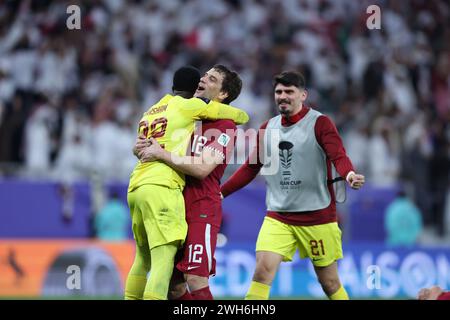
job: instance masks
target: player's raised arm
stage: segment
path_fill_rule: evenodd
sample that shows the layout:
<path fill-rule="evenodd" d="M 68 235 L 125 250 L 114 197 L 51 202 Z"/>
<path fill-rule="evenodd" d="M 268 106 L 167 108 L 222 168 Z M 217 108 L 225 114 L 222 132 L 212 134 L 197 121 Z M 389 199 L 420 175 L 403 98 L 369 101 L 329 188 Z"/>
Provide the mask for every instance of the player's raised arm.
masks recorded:
<path fill-rule="evenodd" d="M 224 198 L 244 187 L 252 181 L 257 176 L 261 169 L 263 165 L 259 156 L 260 153 L 259 150 L 264 149 L 264 132 L 266 129 L 268 121 L 261 125 L 258 131 L 256 141 L 256 145 L 252 151 L 244 164 L 240 166 L 237 170 L 221 187 L 221 193 Z"/>
<path fill-rule="evenodd" d="M 326 156 L 331 160 L 339 174 L 347 181 L 350 187 L 356 190 L 360 189 L 365 184 L 365 177 L 360 174 L 356 174 L 350 159 L 347 155 L 341 138 L 334 123 L 326 116 L 322 115 L 317 120 L 314 129 L 316 138 L 319 144 L 325 152 Z"/>
<path fill-rule="evenodd" d="M 198 115 L 200 119 L 209 119 L 211 120 L 226 119 L 234 121 L 238 125 L 244 124 L 249 121 L 249 117 L 247 113 L 240 109 L 224 104 L 214 101 L 208 102 L 208 107 L 202 112 Z"/>
<path fill-rule="evenodd" d="M 249 118 L 248 114 L 244 111 L 240 109 L 224 104 L 211 100 L 204 98 L 199 98 L 195 97 L 187 100 L 184 108 L 182 108 L 182 112 L 186 115 L 191 117 L 195 120 L 212 120 L 227 119 L 232 121 L 239 125 L 244 124 L 248 122 Z"/>

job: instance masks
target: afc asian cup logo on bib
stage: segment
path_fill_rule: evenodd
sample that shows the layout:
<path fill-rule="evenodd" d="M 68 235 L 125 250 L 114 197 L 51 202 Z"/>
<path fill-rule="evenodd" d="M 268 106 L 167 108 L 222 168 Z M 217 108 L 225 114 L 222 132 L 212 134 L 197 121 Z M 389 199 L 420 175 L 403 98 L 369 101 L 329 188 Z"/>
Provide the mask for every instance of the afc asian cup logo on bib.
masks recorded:
<path fill-rule="evenodd" d="M 292 160 L 292 149 L 294 145 L 290 142 L 286 141 L 281 141 L 279 144 L 279 155 L 282 167 L 282 168 L 287 169 L 291 168 Z"/>
<path fill-rule="evenodd" d="M 302 182 L 301 180 L 291 180 L 292 176 L 291 168 L 292 164 L 293 154 L 293 150 L 294 144 L 288 141 L 281 141 L 278 146 L 279 148 L 279 157 L 281 165 L 283 169 L 282 174 L 282 179 L 280 183 L 281 190 L 288 192 L 290 191 L 299 190 L 300 186 Z"/>

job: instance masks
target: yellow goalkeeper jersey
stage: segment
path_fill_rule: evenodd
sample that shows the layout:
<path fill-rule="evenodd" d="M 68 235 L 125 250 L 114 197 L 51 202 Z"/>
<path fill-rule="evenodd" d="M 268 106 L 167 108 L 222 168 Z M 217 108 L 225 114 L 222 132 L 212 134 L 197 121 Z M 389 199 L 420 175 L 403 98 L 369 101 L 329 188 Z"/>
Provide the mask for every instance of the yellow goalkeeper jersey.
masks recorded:
<path fill-rule="evenodd" d="M 241 110 L 215 101 L 211 101 L 201 98 L 194 98 L 186 99 L 179 96 L 166 95 L 159 102 L 154 105 L 144 114 L 139 123 L 138 134 L 142 134 L 148 138 L 153 137 L 168 151 L 176 154 L 182 156 L 186 154 L 186 150 L 195 127 L 195 121 L 200 120 L 210 120 L 227 119 L 232 120 L 237 124 L 245 124 L 249 119 L 248 114 Z M 178 188 L 183 189 L 185 184 L 185 178 L 184 174 L 173 169 L 161 161 L 155 161 L 143 163 L 139 161 L 131 174 L 129 183 L 128 192 L 132 191 L 143 185 L 150 184 L 165 186 L 169 188 Z"/>

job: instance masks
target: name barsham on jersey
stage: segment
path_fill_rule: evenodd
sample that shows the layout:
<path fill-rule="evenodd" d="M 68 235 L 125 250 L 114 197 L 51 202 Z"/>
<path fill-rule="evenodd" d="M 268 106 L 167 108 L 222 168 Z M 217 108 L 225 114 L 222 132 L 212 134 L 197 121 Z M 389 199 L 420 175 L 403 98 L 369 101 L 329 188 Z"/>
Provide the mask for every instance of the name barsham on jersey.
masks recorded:
<path fill-rule="evenodd" d="M 168 105 L 167 104 L 165 105 L 160 106 L 156 107 L 155 107 L 146 112 L 144 115 L 151 115 L 159 113 L 166 111 Z"/>

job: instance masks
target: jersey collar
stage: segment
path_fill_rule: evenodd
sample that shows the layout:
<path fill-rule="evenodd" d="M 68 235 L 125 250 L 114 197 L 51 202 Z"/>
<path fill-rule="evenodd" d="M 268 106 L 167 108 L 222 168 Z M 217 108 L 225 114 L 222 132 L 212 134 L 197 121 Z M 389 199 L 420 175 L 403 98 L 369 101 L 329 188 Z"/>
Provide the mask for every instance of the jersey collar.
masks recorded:
<path fill-rule="evenodd" d="M 310 108 L 305 105 L 303 105 L 300 111 L 292 116 L 288 118 L 283 115 L 281 119 L 281 124 L 286 127 L 290 126 L 296 123 L 302 119 L 308 112 Z"/>

